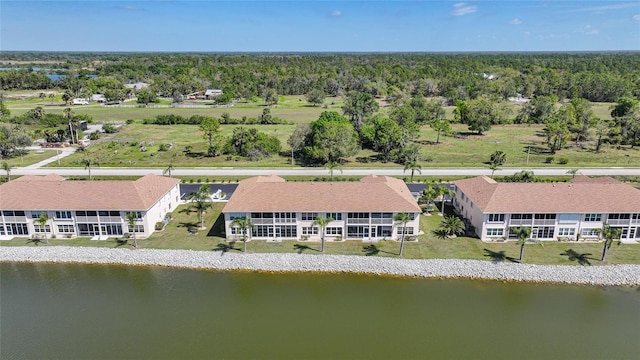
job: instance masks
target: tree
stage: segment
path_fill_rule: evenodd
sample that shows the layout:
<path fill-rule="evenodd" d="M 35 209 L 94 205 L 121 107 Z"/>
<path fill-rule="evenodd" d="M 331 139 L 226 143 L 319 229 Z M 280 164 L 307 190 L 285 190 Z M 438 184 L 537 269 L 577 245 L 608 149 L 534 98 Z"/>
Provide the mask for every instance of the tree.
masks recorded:
<path fill-rule="evenodd" d="M 459 217 L 455 216 L 445 216 L 440 223 L 439 228 L 447 237 L 455 237 L 458 235 L 464 234 L 465 226 L 463 222 Z"/>
<path fill-rule="evenodd" d="M 17 154 L 21 154 L 23 152 L 22 148 L 31 145 L 32 141 L 31 137 L 27 133 L 24 127 L 10 124 L 0 123 L 0 158 L 9 158 Z"/>
<path fill-rule="evenodd" d="M 411 172 L 410 180 L 411 184 L 413 182 L 414 174 L 416 171 L 421 174 L 421 166 L 418 162 L 416 158 L 412 158 L 414 159 L 407 159 L 404 164 L 404 171 L 402 172 L 406 172 L 408 170 L 412 171 Z"/>
<path fill-rule="evenodd" d="M 163 175 L 169 174 L 168 175 L 171 179 L 172 175 L 172 172 L 175 168 L 172 163 L 169 163 L 167 167 L 163 170 Z"/>
<path fill-rule="evenodd" d="M 269 124 L 273 124 L 274 120 L 273 121 L 273 117 L 271 114 L 271 109 L 267 107 L 262 110 L 262 113 L 260 117 L 260 124 L 268 125 Z"/>
<path fill-rule="evenodd" d="M 490 157 L 490 164 L 494 164 L 497 166 L 501 166 L 505 164 L 506 160 L 506 154 L 502 151 L 495 151 Z"/>
<path fill-rule="evenodd" d="M 294 131 L 287 141 L 288 144 L 291 148 L 291 164 L 294 164 L 294 153 L 298 153 L 301 152 L 305 144 L 305 140 L 311 131 L 309 125 L 310 124 L 299 124 Z"/>
<path fill-rule="evenodd" d="M 451 134 L 452 130 L 451 126 L 450 121 L 444 118 L 435 118 L 429 121 L 429 123 L 430 127 L 437 132 L 436 144 L 439 144 L 439 142 L 441 134 L 443 134 L 447 136 Z"/>
<path fill-rule="evenodd" d="M 11 176 L 10 174 L 11 170 L 11 166 L 7 163 L 9 162 L 4 161 L 3 163 L 2 161 L 2 169 L 5 171 L 6 175 L 6 180 L 7 182 L 11 181 Z"/>
<path fill-rule="evenodd" d="M 137 236 L 137 232 L 135 226 L 138 219 L 137 213 L 133 211 L 131 211 L 126 213 L 126 219 L 128 223 L 129 231 L 133 234 L 134 242 L 134 248 L 138 250 Z"/>
<path fill-rule="evenodd" d="M 309 103 L 313 104 L 314 107 L 323 103 L 325 99 L 325 95 L 324 91 L 318 89 L 314 89 L 307 93 L 306 98 Z"/>
<path fill-rule="evenodd" d="M 448 196 L 452 198 L 455 194 L 455 191 L 451 190 L 451 189 L 444 185 L 440 185 L 438 188 L 438 193 L 442 200 L 441 207 L 441 212 L 444 217 L 445 213 L 445 210 L 446 196 Z"/>
<path fill-rule="evenodd" d="M 64 118 L 67 119 L 69 128 L 69 134 L 71 138 L 71 144 L 76 143 L 78 142 L 76 129 L 77 129 L 76 119 L 75 118 L 75 114 L 71 108 L 65 108 L 63 111 Z"/>
<path fill-rule="evenodd" d="M 349 117 L 356 131 L 359 131 L 365 119 L 370 116 L 378 110 L 379 106 L 372 95 L 367 93 L 356 91 L 351 91 L 346 96 L 344 105 L 342 108 L 344 115 Z"/>
<path fill-rule="evenodd" d="M 366 124 L 362 126 L 360 132 L 363 142 L 367 143 L 376 151 L 380 153 L 380 158 L 384 161 L 397 160 L 401 150 L 407 144 L 407 139 L 403 130 L 397 122 L 388 118 L 380 116 L 376 116 L 373 120 L 373 124 Z"/>
<path fill-rule="evenodd" d="M 489 176 L 493 179 L 495 171 L 499 169 L 499 166 L 496 164 L 490 161 L 489 168 L 491 171 L 491 176 Z"/>
<path fill-rule="evenodd" d="M 403 256 L 404 240 L 405 242 L 406 224 L 413 219 L 411 217 L 409 214 L 402 212 L 395 214 L 393 218 L 396 223 L 396 224 L 400 225 L 401 224 L 402 225 L 401 238 L 401 243 L 400 247 L 399 256 Z"/>
<path fill-rule="evenodd" d="M 549 117 L 553 115 L 555 104 L 558 100 L 557 96 L 537 96 L 523 106 L 516 117 L 515 122 L 525 124 L 544 124 Z"/>
<path fill-rule="evenodd" d="M 159 101 L 158 100 L 156 92 L 149 88 L 145 88 L 140 91 L 137 96 L 137 103 L 142 104 L 146 106 L 150 103 L 156 103 Z"/>
<path fill-rule="evenodd" d="M 572 179 L 575 178 L 576 174 L 578 173 L 579 169 L 575 168 L 576 169 L 571 169 L 567 171 L 567 175 L 568 174 L 572 175 Z"/>
<path fill-rule="evenodd" d="M 537 243 L 542 244 L 539 240 L 530 238 L 531 234 L 531 228 L 527 227 L 519 227 L 514 230 L 517 235 L 518 239 L 516 244 L 520 246 L 520 250 L 519 261 L 523 261 L 523 256 L 524 248 L 527 243 Z"/>
<path fill-rule="evenodd" d="M 339 170 L 342 174 L 342 168 L 341 164 L 337 161 L 329 161 L 325 164 L 325 168 L 329 170 L 330 174 L 330 179 L 332 182 L 333 178 L 334 170 Z"/>
<path fill-rule="evenodd" d="M 323 164 L 329 161 L 339 162 L 341 158 L 355 155 L 359 149 L 358 136 L 349 120 L 335 112 L 331 112 L 325 111 L 320 115 L 319 119 L 310 123 L 310 127 L 311 131 L 305 140 L 305 146 L 303 152 L 304 156 L 308 161 Z"/>
<path fill-rule="evenodd" d="M 41 227 L 43 231 L 45 236 L 45 240 L 46 244 L 49 244 L 48 237 L 46 229 L 46 225 L 50 219 L 46 212 L 42 212 L 39 216 L 35 221 Z"/>
<path fill-rule="evenodd" d="M 514 182 L 536 182 L 537 180 L 535 177 L 534 173 L 531 171 L 526 170 L 522 170 L 522 171 L 516 173 L 511 176 L 511 181 Z"/>
<path fill-rule="evenodd" d="M 244 217 L 237 217 L 239 218 L 234 218 L 232 221 L 231 226 L 240 230 L 243 236 L 243 252 L 246 252 L 246 245 L 250 230 L 253 229 L 253 225 L 251 221 L 251 219 Z"/>
<path fill-rule="evenodd" d="M 0 119 L 7 119 L 11 116 L 11 112 L 3 102 L 0 102 Z"/>
<path fill-rule="evenodd" d="M 264 99 L 267 106 L 275 105 L 278 103 L 279 99 L 278 95 L 275 89 L 271 88 L 267 90 L 266 90 L 264 94 Z"/>
<path fill-rule="evenodd" d="M 604 136 L 608 134 L 611 129 L 611 122 L 607 120 L 598 118 L 595 122 L 594 125 L 595 132 L 597 137 L 596 144 L 595 152 L 599 152 L 603 141 Z"/>
<path fill-rule="evenodd" d="M 210 191 L 209 185 L 203 184 L 197 191 L 190 194 L 189 199 L 193 204 L 193 206 L 198 213 L 199 217 L 200 225 L 200 229 L 205 229 L 204 222 L 204 214 L 207 209 L 211 206 L 211 202 Z"/>
<path fill-rule="evenodd" d="M 334 220 L 333 218 L 329 217 L 324 217 L 318 216 L 314 221 L 311 226 L 316 226 L 319 228 L 321 240 L 321 252 L 323 252 L 324 254 L 325 236 L 325 228 L 328 224 Z"/>
<path fill-rule="evenodd" d="M 85 159 L 81 160 L 81 164 L 84 166 L 85 170 L 88 170 L 89 180 L 92 180 L 91 170 L 94 166 L 95 167 L 99 166 L 99 163 L 95 160 L 94 160 L 87 158 L 83 158 Z"/>
<path fill-rule="evenodd" d="M 218 120 L 212 117 L 204 117 L 199 127 L 202 132 L 203 130 L 203 137 L 208 140 L 208 146 L 207 155 L 210 157 L 218 156 L 220 153 L 219 135 L 220 127 Z"/>
<path fill-rule="evenodd" d="M 589 137 L 589 131 L 593 126 L 596 120 L 596 117 L 591 108 L 591 104 L 588 100 L 580 98 L 573 98 L 570 103 L 574 110 L 574 120 L 571 125 L 570 130 L 576 135 L 575 139 L 575 143 L 587 141 Z"/>
<path fill-rule="evenodd" d="M 428 185 L 428 186 L 424 188 L 422 192 L 422 196 L 419 198 L 420 203 L 426 204 L 426 208 L 428 213 L 431 204 L 435 201 L 439 194 L 438 190 L 431 184 Z M 434 206 L 435 208 L 435 203 Z"/>
<path fill-rule="evenodd" d="M 640 101 L 636 99 L 625 97 L 622 98 L 618 99 L 618 103 L 614 106 L 612 108 L 611 114 L 615 122 L 617 130 L 619 132 L 621 143 L 630 145 L 633 147 L 640 144 Z"/>
<path fill-rule="evenodd" d="M 605 261 L 607 253 L 611 246 L 614 240 L 619 240 L 621 236 L 621 229 L 612 227 L 608 224 L 604 224 L 602 229 L 597 229 L 604 241 L 602 254 L 601 261 Z"/>

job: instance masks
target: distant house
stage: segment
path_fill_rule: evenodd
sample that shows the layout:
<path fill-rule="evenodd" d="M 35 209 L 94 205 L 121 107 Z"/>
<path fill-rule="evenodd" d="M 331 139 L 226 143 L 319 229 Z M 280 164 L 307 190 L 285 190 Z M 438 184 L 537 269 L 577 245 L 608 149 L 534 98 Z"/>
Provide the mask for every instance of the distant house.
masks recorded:
<path fill-rule="evenodd" d="M 58 175 L 52 174 L 45 176 L 24 176 L 0 185 L 0 239 L 9 239 L 15 237 L 41 237 L 46 232 L 51 238 L 54 234 L 57 238 L 78 237 L 121 237 L 126 233 L 135 233 L 140 237 L 146 237 L 154 233 L 156 223 L 164 221 L 168 213 L 173 211 L 178 206 L 180 193 L 179 188 L 179 180 L 155 175 L 147 175 L 134 181 L 69 181 Z M 42 214 L 46 214 L 50 220 L 43 226 L 35 222 Z M 134 226 L 130 226 L 126 217 L 128 213 L 133 213 L 137 216 Z"/>
<path fill-rule="evenodd" d="M 100 103 L 106 102 L 106 99 L 104 95 L 102 94 L 93 94 L 90 99 L 90 101 L 94 101 Z"/>
<path fill-rule="evenodd" d="M 218 95 L 222 95 L 223 91 L 218 89 L 207 89 L 204 94 L 204 98 L 206 99 L 210 99 L 220 96 Z"/>
<path fill-rule="evenodd" d="M 499 183 L 487 177 L 483 176 L 474 178 L 455 181 L 456 190 L 454 202 L 454 207 L 481 240 L 487 241 L 504 239 L 511 240 L 517 239 L 517 227 L 527 227 L 531 229 L 531 238 L 542 240 L 569 240 L 588 239 L 598 240 L 600 236 L 598 232 L 605 224 L 620 229 L 622 242 L 632 242 L 640 241 L 640 190 L 609 177 L 603 178 L 591 178 L 579 176 L 567 183 Z"/>
<path fill-rule="evenodd" d="M 327 238 L 334 239 L 380 240 L 385 239 L 397 239 L 404 235 L 414 236 L 419 234 L 419 217 L 421 210 L 405 183 L 401 180 L 389 177 L 369 175 L 358 182 L 287 182 L 276 175 L 254 177 L 241 181 L 223 210 L 227 238 L 232 239 L 241 235 L 241 231 L 233 226 L 233 218 L 249 218 L 253 225 L 253 229 L 249 230 L 252 238 L 269 240 L 310 238 L 317 239 L 321 237 L 320 230 L 314 223 L 317 217 L 330 218 L 334 219 L 323 229 Z M 394 221 L 394 216 L 399 213 L 405 213 L 411 218 L 404 226 Z"/>
<path fill-rule="evenodd" d="M 125 86 L 127 89 L 131 89 L 138 90 L 146 88 L 150 86 L 150 84 L 137 81 L 139 82 L 134 82 L 125 84 Z"/>

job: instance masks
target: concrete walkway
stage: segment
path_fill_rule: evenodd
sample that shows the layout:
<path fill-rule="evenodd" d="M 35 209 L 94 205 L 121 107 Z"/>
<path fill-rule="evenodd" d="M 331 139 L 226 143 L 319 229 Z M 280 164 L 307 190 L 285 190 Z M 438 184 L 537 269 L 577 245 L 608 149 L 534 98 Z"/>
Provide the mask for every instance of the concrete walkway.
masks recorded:
<path fill-rule="evenodd" d="M 57 155 L 41 161 L 37 163 L 20 168 L 12 171 L 13 174 L 21 169 L 30 170 L 38 169 L 47 165 L 55 162 L 76 152 L 76 148 L 72 147 L 67 147 L 65 148 L 54 148 L 58 153 Z M 50 170 L 48 173 L 55 172 Z M 37 148 L 40 149 L 42 148 Z M 44 150 L 46 149 L 41 149 Z"/>

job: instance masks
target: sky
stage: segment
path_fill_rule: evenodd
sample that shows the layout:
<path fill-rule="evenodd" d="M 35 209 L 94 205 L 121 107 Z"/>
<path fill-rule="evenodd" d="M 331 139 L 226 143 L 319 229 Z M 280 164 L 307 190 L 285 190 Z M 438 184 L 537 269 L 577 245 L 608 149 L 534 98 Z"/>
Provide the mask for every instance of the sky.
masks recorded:
<path fill-rule="evenodd" d="M 496 51 L 589 51 L 640 50 L 640 1 L 564 1 L 560 0 L 540 1 L 441 1 L 433 0 L 395 1 L 391 0 L 367 1 L 272 1 L 162 0 L 130 1 L 0 0 L 0 51 L 33 51 L 228 52 L 447 52 Z"/>

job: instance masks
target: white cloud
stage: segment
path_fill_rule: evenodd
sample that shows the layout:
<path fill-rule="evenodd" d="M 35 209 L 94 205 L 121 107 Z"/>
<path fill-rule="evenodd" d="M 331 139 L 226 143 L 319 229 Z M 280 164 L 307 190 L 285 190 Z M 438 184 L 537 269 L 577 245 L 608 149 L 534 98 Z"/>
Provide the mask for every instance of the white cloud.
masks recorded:
<path fill-rule="evenodd" d="M 453 4 L 453 8 L 451 14 L 455 16 L 461 16 L 473 13 L 477 11 L 477 6 L 468 4 L 463 2 L 459 3 Z"/>
<path fill-rule="evenodd" d="M 636 7 L 640 5 L 636 2 L 637 3 L 627 3 L 615 4 L 600 6 L 595 6 L 579 8 L 573 10 L 571 11 L 578 12 L 586 11 L 589 12 L 602 12 L 612 10 L 616 10 Z"/>
<path fill-rule="evenodd" d="M 342 16 L 342 12 L 339 10 L 333 10 L 335 11 L 331 12 L 330 16 L 333 17 L 340 17 Z"/>
<path fill-rule="evenodd" d="M 142 9 L 131 5 L 122 5 L 120 6 L 116 6 L 116 8 L 117 8 L 128 11 L 137 11 Z"/>
<path fill-rule="evenodd" d="M 636 21 L 640 21 L 640 14 L 637 14 L 633 16 L 632 19 Z"/>
<path fill-rule="evenodd" d="M 587 25 L 581 29 L 577 30 L 576 32 L 585 34 L 586 35 L 595 35 L 599 34 L 599 30 L 590 25 Z"/>
<path fill-rule="evenodd" d="M 514 25 L 518 25 L 522 24 L 522 21 L 520 19 L 516 18 L 512 19 L 514 20 L 509 21 L 509 24 Z"/>

